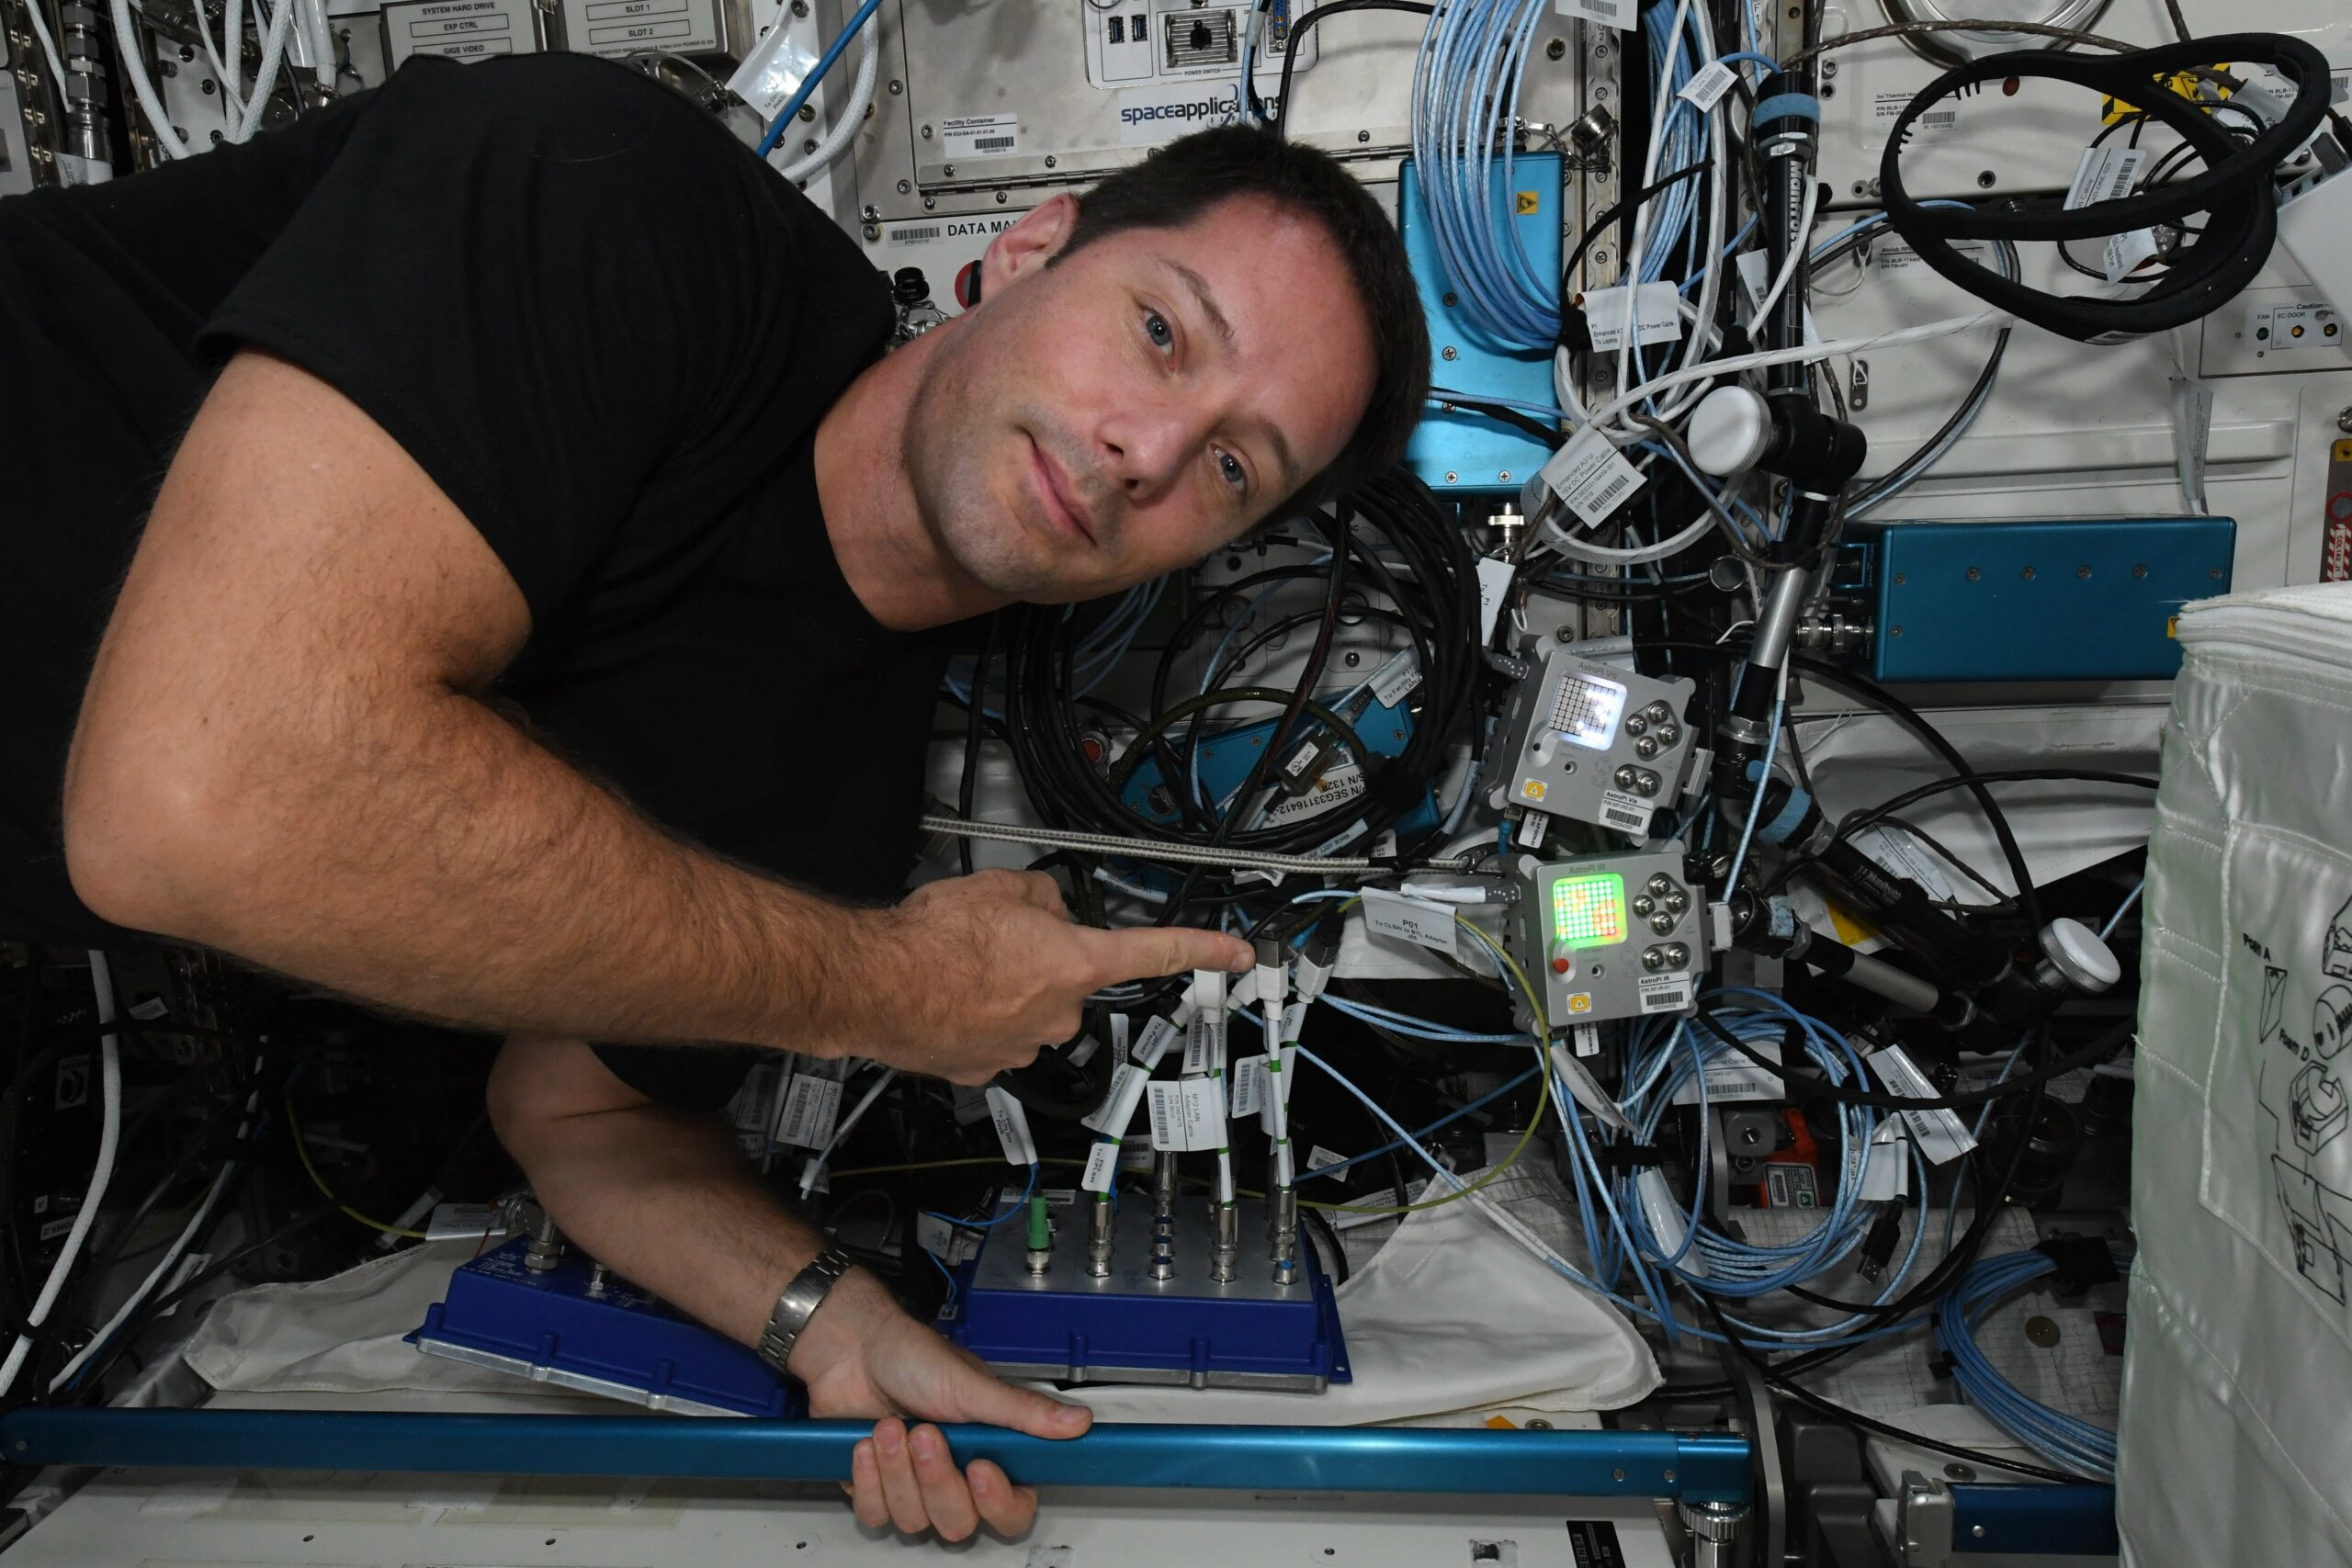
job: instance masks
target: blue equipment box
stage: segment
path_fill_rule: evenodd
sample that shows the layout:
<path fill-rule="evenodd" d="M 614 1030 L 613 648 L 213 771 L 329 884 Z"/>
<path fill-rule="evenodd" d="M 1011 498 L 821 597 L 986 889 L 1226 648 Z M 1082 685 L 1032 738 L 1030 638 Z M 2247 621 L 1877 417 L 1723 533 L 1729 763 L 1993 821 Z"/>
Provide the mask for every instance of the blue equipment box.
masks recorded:
<path fill-rule="evenodd" d="M 698 1415 L 795 1417 L 808 1414 L 800 1385 L 781 1378 L 752 1352 L 616 1278 L 594 1279 L 590 1263 L 571 1250 L 549 1271 L 535 1272 L 524 1265 L 529 1238 L 518 1236 L 453 1271 L 444 1302 L 429 1307 L 424 1324 L 406 1338 L 425 1352 L 672 1412 Z"/>
<path fill-rule="evenodd" d="M 1081 1209 L 1057 1231 L 1046 1271 L 1030 1274 L 1017 1220 L 989 1233 L 978 1254 L 956 1270 L 956 1296 L 940 1312 L 938 1329 L 1005 1377 L 1319 1393 L 1330 1382 L 1351 1382 L 1332 1284 L 1320 1269 L 1304 1229 L 1298 1237 L 1298 1280 L 1287 1287 L 1272 1283 L 1261 1204 L 1241 1202 L 1240 1248 L 1234 1280 L 1220 1283 L 1210 1277 L 1210 1233 L 1204 1201 L 1191 1199 L 1179 1205 L 1172 1278 L 1155 1281 L 1148 1273 L 1153 1218 L 1148 1202 L 1129 1196 L 1116 1214 L 1112 1273 L 1099 1280 L 1088 1272 Z"/>
<path fill-rule="evenodd" d="M 2007 522 L 1904 523 L 1851 525 L 1833 586 L 1846 602 L 1866 604 L 1873 628 L 1871 673 L 1887 682 L 2170 679 L 2181 664 L 2172 623 L 2184 604 L 2229 592 L 2234 547 L 2235 521 L 2215 516 Z"/>
<path fill-rule="evenodd" d="M 1549 407 L 1555 402 L 1551 349 L 1518 350 L 1499 345 L 1476 326 L 1449 276 L 1433 237 L 1419 171 L 1412 159 L 1401 164 L 1397 220 L 1431 338 L 1431 386 L 1486 400 L 1507 400 Z M 1551 453 L 1547 445 L 1523 431 L 1478 412 L 1443 409 L 1433 402 L 1408 442 L 1407 461 L 1424 483 L 1442 495 L 1515 494 Z M 1497 209 L 1514 212 L 1513 228 L 1535 277 L 1556 281 L 1562 273 L 1562 159 L 1558 153 L 1538 152 L 1515 156 L 1509 179 L 1499 157 L 1492 164 L 1488 197 Z"/>

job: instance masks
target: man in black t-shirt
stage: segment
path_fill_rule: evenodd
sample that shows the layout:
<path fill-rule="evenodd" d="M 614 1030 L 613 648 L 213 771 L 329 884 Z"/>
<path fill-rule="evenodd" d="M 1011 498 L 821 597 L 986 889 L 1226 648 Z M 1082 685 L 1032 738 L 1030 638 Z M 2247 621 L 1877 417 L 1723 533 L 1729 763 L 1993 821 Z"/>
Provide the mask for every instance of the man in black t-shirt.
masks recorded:
<path fill-rule="evenodd" d="M 94 947 L 160 932 L 408 1012 L 509 1033 L 491 1084 L 496 1126 L 560 1224 L 595 1257 L 728 1334 L 754 1344 L 820 1247 L 751 1177 L 715 1116 L 751 1047 L 846 1055 L 975 1084 L 1074 1032 L 1084 996 L 1123 979 L 1249 963 L 1243 944 L 1204 931 L 1102 932 L 1073 925 L 1046 878 L 994 872 L 931 885 L 902 900 L 942 627 L 1014 601 L 1074 602 L 1125 589 L 1217 549 L 1285 502 L 1393 459 L 1420 407 L 1429 350 L 1396 235 L 1362 188 L 1322 155 L 1244 130 L 1190 138 L 1086 196 L 1052 197 L 991 243 L 980 306 L 883 360 L 888 299 L 854 244 L 711 120 L 639 77 L 595 61 L 557 55 L 460 67 L 429 58 L 282 132 L 112 184 L 0 202 L 1 648 L 10 743 L 0 767 L 0 933 Z M 831 1288 L 790 1351 L 818 1414 L 885 1416 L 859 1449 L 853 1494 L 860 1520 L 951 1535 L 1025 1529 L 1035 1499 L 983 1461 L 959 1473 L 928 1419 L 976 1419 L 1070 1437 L 1086 1414 L 994 1382 L 854 1270 Z"/>

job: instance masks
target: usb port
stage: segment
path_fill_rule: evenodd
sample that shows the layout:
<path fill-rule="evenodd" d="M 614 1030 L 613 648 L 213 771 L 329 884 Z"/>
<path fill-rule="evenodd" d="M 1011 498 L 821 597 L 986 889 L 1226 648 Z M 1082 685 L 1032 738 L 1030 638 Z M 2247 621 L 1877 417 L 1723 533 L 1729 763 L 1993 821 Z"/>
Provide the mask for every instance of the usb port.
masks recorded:
<path fill-rule="evenodd" d="M 1125 41 L 1125 20 L 1122 17 L 1114 15 L 1107 18 L 1105 41 L 1110 44 L 1119 44 Z"/>
<path fill-rule="evenodd" d="M 1148 13 L 1137 13 L 1132 17 L 1129 28 L 1130 37 L 1134 42 L 1140 44 L 1148 42 Z"/>

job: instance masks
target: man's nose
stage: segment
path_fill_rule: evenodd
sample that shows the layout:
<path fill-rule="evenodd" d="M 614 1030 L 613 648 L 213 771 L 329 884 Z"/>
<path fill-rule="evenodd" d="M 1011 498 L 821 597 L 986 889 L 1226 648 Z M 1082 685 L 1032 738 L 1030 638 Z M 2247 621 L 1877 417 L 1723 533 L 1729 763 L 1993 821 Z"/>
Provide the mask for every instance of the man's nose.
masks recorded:
<path fill-rule="evenodd" d="M 1099 439 L 1105 452 L 1110 474 L 1129 504 L 1145 504 L 1169 492 L 1204 446 L 1214 419 L 1201 408 L 1173 399 L 1139 401 L 1107 413 L 1100 427 Z"/>

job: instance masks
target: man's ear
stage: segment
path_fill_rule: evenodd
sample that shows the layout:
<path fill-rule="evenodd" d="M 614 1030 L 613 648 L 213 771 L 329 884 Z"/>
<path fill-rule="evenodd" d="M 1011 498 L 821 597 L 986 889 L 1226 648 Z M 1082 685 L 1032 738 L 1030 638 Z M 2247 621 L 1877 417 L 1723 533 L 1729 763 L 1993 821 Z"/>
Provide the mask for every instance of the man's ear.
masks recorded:
<path fill-rule="evenodd" d="M 981 299 L 994 297 L 1013 281 L 1045 266 L 1065 248 L 1075 226 L 1079 207 L 1076 196 L 1062 192 L 1033 209 L 994 237 L 981 261 Z"/>

